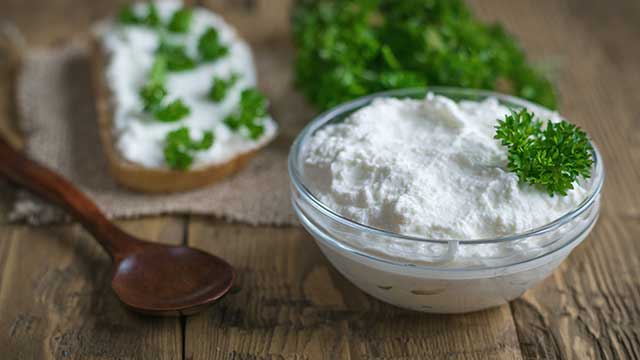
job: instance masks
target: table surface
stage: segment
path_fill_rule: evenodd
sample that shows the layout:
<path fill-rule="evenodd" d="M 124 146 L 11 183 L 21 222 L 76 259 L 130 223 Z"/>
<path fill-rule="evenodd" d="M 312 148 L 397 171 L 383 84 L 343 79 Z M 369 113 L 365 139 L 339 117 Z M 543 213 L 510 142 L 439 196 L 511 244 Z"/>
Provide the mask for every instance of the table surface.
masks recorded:
<path fill-rule="evenodd" d="M 122 308 L 109 289 L 108 258 L 76 223 L 36 228 L 4 222 L 0 227 L 0 352 L 3 359 L 95 358 L 176 359 L 352 359 L 429 358 L 466 359 L 501 358 L 588 359 L 640 358 L 640 133 L 640 3 L 636 0 L 528 0 L 514 1 L 478 0 L 469 2 L 481 18 L 502 23 L 519 38 L 532 58 L 553 68 L 562 96 L 561 112 L 588 131 L 602 150 L 607 172 L 601 217 L 594 231 L 548 279 L 510 304 L 481 312 L 457 316 L 429 315 L 401 310 L 375 300 L 355 288 L 329 265 L 305 231 L 298 227 L 257 227 L 189 216 L 156 217 L 118 223 L 135 234 L 161 242 L 189 244 L 223 256 L 238 268 L 239 276 L 235 291 L 204 313 L 191 317 L 154 319 L 136 315 Z M 16 26 L 29 46 L 57 46 L 83 37 L 90 23 L 110 13 L 121 1 L 52 0 L 48 1 L 3 0 L 0 4 L 0 26 Z M 292 61 L 293 52 L 288 37 L 288 0 L 203 0 L 237 26 L 254 46 L 265 45 L 283 53 L 284 61 Z M 19 116 L 13 100 L 15 63 L 6 46 L 0 49 L 0 103 L 1 131 L 16 134 L 11 122 Z M 5 216 L 15 189 L 5 185 L 0 193 L 0 210 Z M 287 108 L 286 99 L 279 99 L 278 109 Z"/>

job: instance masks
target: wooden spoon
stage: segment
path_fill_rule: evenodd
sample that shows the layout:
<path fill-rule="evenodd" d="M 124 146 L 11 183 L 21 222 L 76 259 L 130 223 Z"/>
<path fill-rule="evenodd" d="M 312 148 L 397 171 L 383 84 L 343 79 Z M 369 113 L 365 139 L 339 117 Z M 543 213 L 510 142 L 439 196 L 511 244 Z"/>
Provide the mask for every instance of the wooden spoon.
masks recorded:
<path fill-rule="evenodd" d="M 34 162 L 13 149 L 5 140 L 0 138 L 0 172 L 13 181 L 49 200 L 61 206 L 77 219 L 109 254 L 113 262 L 112 288 L 121 301 L 130 308 L 136 311 L 151 315 L 167 315 L 192 314 L 201 310 L 221 297 L 230 289 L 235 278 L 235 271 L 228 263 L 217 257 L 202 251 L 184 246 L 173 246 L 149 242 L 135 237 L 122 231 L 106 218 L 94 203 L 73 185 L 52 171 Z"/>

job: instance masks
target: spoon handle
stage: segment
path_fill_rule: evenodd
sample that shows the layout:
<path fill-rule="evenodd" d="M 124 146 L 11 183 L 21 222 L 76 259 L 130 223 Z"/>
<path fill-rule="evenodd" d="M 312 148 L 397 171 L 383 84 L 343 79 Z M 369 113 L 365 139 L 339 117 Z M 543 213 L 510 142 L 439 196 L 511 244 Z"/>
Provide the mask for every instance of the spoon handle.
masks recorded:
<path fill-rule="evenodd" d="M 68 181 L 56 173 L 28 158 L 17 151 L 0 136 L 0 173 L 16 183 L 23 186 L 29 190 L 64 208 L 82 224 L 84 228 L 94 236 L 105 250 L 114 258 L 121 254 L 141 245 L 141 242 L 126 234 L 107 219 L 94 202 Z"/>

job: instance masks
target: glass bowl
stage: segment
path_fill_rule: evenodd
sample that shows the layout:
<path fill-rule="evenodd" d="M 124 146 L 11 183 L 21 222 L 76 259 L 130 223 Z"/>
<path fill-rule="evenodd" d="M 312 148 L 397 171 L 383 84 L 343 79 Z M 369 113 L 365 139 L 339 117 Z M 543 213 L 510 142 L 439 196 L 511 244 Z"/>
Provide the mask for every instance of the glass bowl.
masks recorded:
<path fill-rule="evenodd" d="M 518 297 L 550 274 L 590 232 L 597 220 L 600 208 L 600 196 L 605 173 L 600 154 L 594 144 L 592 156 L 594 161 L 591 178 L 585 181 L 590 191 L 583 202 L 574 209 L 548 224 L 526 232 L 497 238 L 444 240 L 423 238 L 394 233 L 355 222 L 335 212 L 320 201 L 309 189 L 303 166 L 305 146 L 314 132 L 327 125 L 342 121 L 352 113 L 380 97 L 411 98 L 423 98 L 428 92 L 449 97 L 457 101 L 464 100 L 480 101 L 492 96 L 502 104 L 515 109 L 525 107 L 543 117 L 552 111 L 541 106 L 515 97 L 488 91 L 439 87 L 424 89 L 405 89 L 378 93 L 343 104 L 320 115 L 305 127 L 293 144 L 289 155 L 288 168 L 291 181 L 292 205 L 301 223 L 312 236 L 324 254 L 337 270 L 363 291 L 381 300 L 403 308 L 432 313 L 464 313 L 500 305 Z M 375 244 L 384 244 L 385 251 Z"/>

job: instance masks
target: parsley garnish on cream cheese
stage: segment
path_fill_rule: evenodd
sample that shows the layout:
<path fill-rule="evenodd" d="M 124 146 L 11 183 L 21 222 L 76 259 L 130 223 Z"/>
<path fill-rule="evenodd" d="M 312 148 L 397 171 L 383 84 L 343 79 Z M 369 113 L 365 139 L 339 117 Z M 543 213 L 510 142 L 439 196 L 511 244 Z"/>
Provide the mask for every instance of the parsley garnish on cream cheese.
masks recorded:
<path fill-rule="evenodd" d="M 226 79 L 218 77 L 214 78 L 211 88 L 208 94 L 208 96 L 211 100 L 215 102 L 219 102 L 223 100 L 226 96 L 230 88 L 234 86 L 240 76 L 234 72 L 230 77 Z"/>
<path fill-rule="evenodd" d="M 544 123 L 534 119 L 534 114 L 526 109 L 522 109 L 505 116 L 505 120 L 499 120 L 496 128 L 495 139 L 501 140 L 501 144 L 508 149 L 508 169 L 517 174 L 519 181 L 525 183 L 536 186 L 546 191 L 552 196 L 556 194 L 567 196 L 567 191 L 574 188 L 574 183 L 579 176 L 588 179 L 591 175 L 591 169 L 593 162 L 591 153 L 592 149 L 586 133 L 575 125 L 563 120 L 556 122 L 548 121 Z"/>
<path fill-rule="evenodd" d="M 188 8 L 181 8 L 174 13 L 168 25 L 168 30 L 173 32 L 180 33 L 184 33 L 188 32 L 192 21 L 193 14 L 192 9 Z"/>
<path fill-rule="evenodd" d="M 183 127 L 168 133 L 164 149 L 165 158 L 169 166 L 174 169 L 180 170 L 184 170 L 189 168 L 193 162 L 193 154 L 198 151 L 209 149 L 213 144 L 215 139 L 213 132 L 209 131 L 205 132 L 199 141 L 195 141 L 191 139 L 189 129 L 185 127 Z"/>
<path fill-rule="evenodd" d="M 256 89 L 246 89 L 241 94 L 240 106 L 236 111 L 227 117 L 224 121 L 227 126 L 234 131 L 238 132 L 242 132 L 249 138 L 254 140 L 260 137 L 264 133 L 264 128 L 262 121 L 267 113 L 267 100 L 265 96 Z"/>
<path fill-rule="evenodd" d="M 111 59 L 105 70 L 116 108 L 114 112 L 115 145 L 125 159 L 150 167 L 167 167 L 178 170 L 186 170 L 198 164 L 223 164 L 239 154 L 250 151 L 263 145 L 275 136 L 277 126 L 266 112 L 267 99 L 255 89 L 256 81 L 255 68 L 249 47 L 221 18 L 205 9 L 184 6 L 178 0 L 129 5 L 121 10 L 113 26 L 104 28 L 102 35 L 104 47 Z"/>
<path fill-rule="evenodd" d="M 210 27 L 203 33 L 198 42 L 198 50 L 202 60 L 205 61 L 214 61 L 228 54 L 228 48 L 220 43 L 218 31 L 214 28 Z"/>

